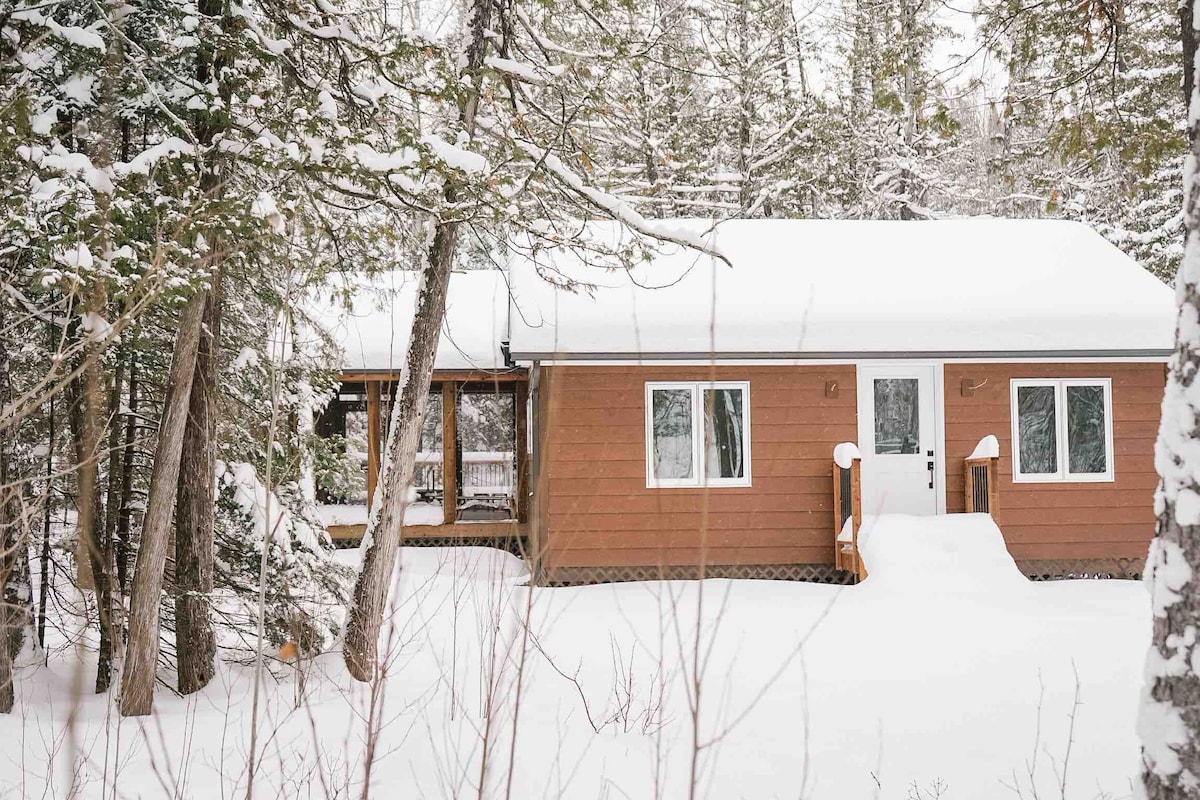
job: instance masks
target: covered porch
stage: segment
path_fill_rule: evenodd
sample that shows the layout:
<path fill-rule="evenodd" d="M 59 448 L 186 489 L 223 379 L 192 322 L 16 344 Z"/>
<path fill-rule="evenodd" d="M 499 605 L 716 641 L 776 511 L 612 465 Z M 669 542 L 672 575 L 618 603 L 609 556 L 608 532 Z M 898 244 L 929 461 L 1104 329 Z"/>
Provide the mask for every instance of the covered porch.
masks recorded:
<path fill-rule="evenodd" d="M 524 369 L 497 370 L 435 370 L 429 391 L 413 481 L 413 500 L 405 512 L 404 539 L 476 541 L 483 543 L 517 542 L 526 536 L 530 488 L 528 428 L 528 375 Z M 399 371 L 346 371 L 340 377 L 340 389 L 317 420 L 316 431 L 326 445 L 326 466 L 318 493 L 321 515 L 334 541 L 347 544 L 362 538 L 380 474 Z"/>

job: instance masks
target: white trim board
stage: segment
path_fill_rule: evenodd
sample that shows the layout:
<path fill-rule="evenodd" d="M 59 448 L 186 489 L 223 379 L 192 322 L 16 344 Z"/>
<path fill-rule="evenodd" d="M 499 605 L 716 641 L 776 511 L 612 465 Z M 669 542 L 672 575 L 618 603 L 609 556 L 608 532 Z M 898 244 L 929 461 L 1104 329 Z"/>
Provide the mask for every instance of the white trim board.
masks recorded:
<path fill-rule="evenodd" d="M 861 358 L 827 359 L 746 358 L 689 359 L 685 358 L 659 359 L 577 359 L 567 357 L 559 359 L 536 359 L 541 366 L 595 366 L 599 367 L 620 366 L 661 367 L 694 366 L 703 367 L 724 366 L 856 366 L 862 364 L 880 363 L 881 359 Z M 1030 357 L 982 357 L 975 356 L 932 359 L 928 360 L 944 364 L 1071 364 L 1134 363 L 1167 364 L 1170 356 L 1158 356 Z M 514 356 L 515 362 L 525 366 L 533 363 L 531 359 Z M 900 361 L 882 360 L 882 363 L 904 363 Z"/>

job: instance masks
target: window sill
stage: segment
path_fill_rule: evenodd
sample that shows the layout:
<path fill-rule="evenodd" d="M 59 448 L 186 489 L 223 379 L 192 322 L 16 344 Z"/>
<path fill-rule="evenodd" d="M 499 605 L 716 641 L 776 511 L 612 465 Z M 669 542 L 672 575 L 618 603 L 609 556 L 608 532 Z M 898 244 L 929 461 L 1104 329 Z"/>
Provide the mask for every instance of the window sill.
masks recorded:
<path fill-rule="evenodd" d="M 684 484 L 670 483 L 666 484 L 656 483 L 647 483 L 645 488 L 650 489 L 672 490 L 673 489 L 723 489 L 752 488 L 752 482 L 727 483 L 723 482 L 721 483 L 692 483 Z"/>
<path fill-rule="evenodd" d="M 1110 483 L 1115 482 L 1115 475 L 1107 474 L 1093 477 L 1085 476 L 1071 476 L 1067 477 L 1051 476 L 1046 477 L 1030 476 L 1012 476 L 1012 483 L 1017 484 L 1077 484 Z"/>

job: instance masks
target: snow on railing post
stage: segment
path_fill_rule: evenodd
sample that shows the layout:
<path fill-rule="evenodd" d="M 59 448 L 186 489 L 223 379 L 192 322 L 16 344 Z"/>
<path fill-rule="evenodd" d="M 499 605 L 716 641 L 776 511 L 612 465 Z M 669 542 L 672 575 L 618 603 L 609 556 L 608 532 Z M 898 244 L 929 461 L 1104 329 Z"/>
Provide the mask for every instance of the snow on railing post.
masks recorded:
<path fill-rule="evenodd" d="M 843 442 L 835 447 L 833 452 L 834 504 L 834 524 L 835 568 L 853 573 L 859 581 L 866 576 L 858 550 L 858 535 L 862 522 L 861 497 L 861 454 L 855 443 Z"/>
<path fill-rule="evenodd" d="M 989 434 L 981 439 L 972 453 L 964 462 L 964 508 L 967 513 L 988 513 L 994 517 L 997 509 L 999 445 L 997 438 Z"/>

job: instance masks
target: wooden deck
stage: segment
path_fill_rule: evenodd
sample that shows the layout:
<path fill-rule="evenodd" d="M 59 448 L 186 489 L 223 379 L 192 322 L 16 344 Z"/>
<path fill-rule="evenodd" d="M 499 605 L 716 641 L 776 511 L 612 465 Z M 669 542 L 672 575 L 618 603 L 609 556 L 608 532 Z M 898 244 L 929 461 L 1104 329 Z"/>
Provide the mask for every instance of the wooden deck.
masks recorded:
<path fill-rule="evenodd" d="M 485 522 L 461 522 L 450 524 L 405 526 L 402 535 L 403 539 L 423 539 L 450 538 L 467 540 L 472 539 L 485 539 L 513 537 L 524 537 L 527 533 L 527 525 L 516 521 L 507 521 Z M 364 535 L 366 526 L 361 523 L 351 525 L 328 525 L 327 529 L 334 540 L 359 539 Z"/>

